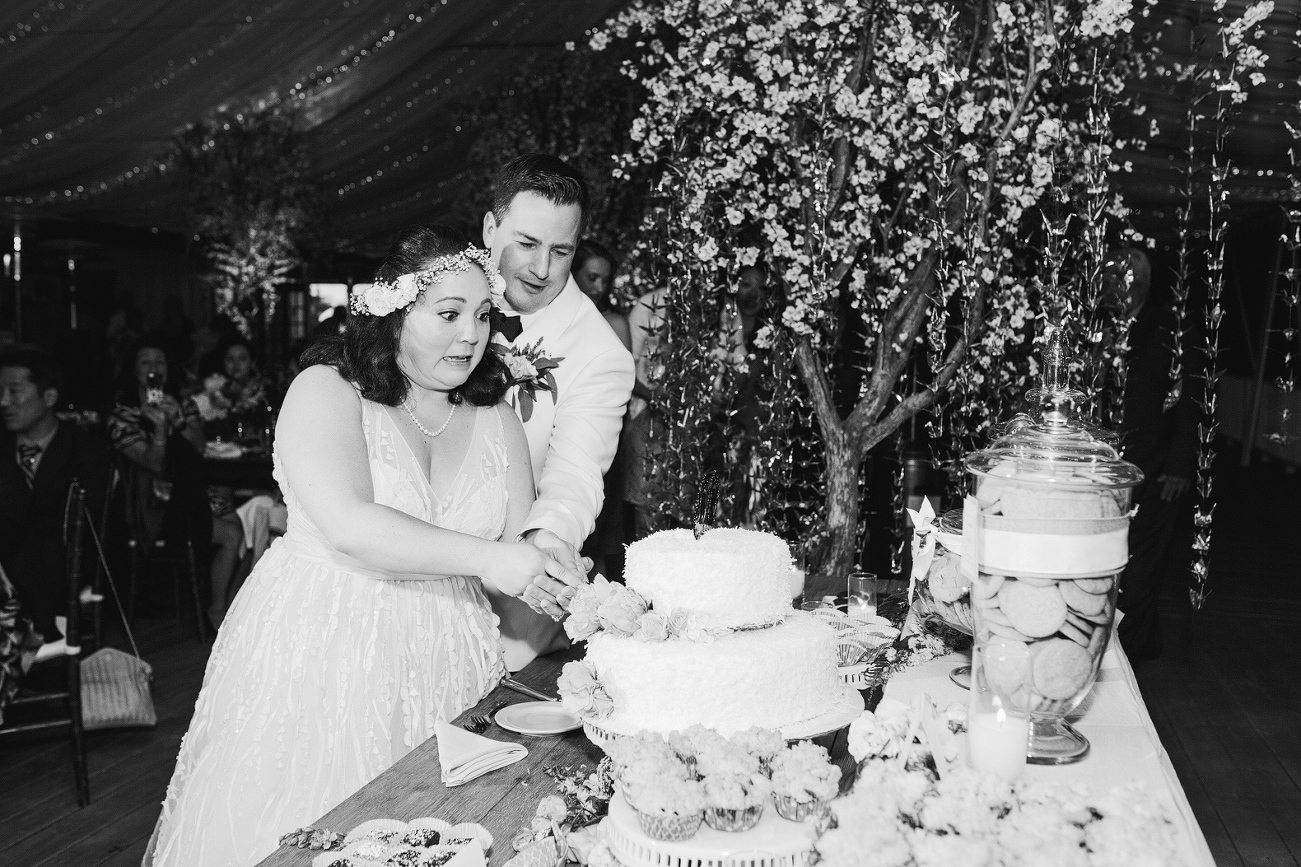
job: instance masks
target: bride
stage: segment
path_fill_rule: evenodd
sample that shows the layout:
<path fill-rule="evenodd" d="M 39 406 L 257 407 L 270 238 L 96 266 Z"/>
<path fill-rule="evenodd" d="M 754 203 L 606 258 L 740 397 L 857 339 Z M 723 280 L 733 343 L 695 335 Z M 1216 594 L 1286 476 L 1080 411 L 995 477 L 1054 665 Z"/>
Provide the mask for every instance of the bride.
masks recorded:
<path fill-rule="evenodd" d="M 276 850 L 278 837 L 323 815 L 434 733 L 434 722 L 458 716 L 488 693 L 505 674 L 497 625 L 482 588 L 486 584 L 555 617 L 582 579 L 532 545 L 513 542 L 535 495 L 523 426 L 501 399 L 507 387 L 503 364 L 489 349 L 491 286 L 501 280 L 488 257 L 453 229 L 423 227 L 406 230 L 390 249 L 373 285 L 353 300 L 348 330 L 332 342 L 311 348 L 287 395 L 276 431 L 274 469 L 289 510 L 288 532 L 268 550 L 236 598 L 214 645 L 198 700 L 144 864 L 201 867 L 254 864 Z"/>

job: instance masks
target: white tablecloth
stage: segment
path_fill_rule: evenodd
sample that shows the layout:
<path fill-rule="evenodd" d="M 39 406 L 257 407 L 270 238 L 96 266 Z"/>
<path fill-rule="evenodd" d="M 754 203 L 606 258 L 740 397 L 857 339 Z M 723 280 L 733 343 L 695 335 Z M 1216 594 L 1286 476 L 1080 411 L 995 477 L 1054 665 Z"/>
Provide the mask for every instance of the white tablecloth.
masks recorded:
<path fill-rule="evenodd" d="M 1214 867 L 1215 863 L 1199 825 L 1144 704 L 1131 665 L 1115 641 L 1105 654 L 1098 681 L 1069 721 L 1090 740 L 1091 750 L 1081 762 L 1060 766 L 1027 765 L 1028 777 L 1080 781 L 1099 794 L 1134 780 L 1142 780 L 1149 794 L 1165 802 L 1168 815 L 1180 826 L 1180 864 Z M 969 694 L 950 680 L 948 673 L 953 667 L 969 662 L 969 656 L 948 656 L 896 673 L 888 682 L 884 696 L 908 703 L 916 694 L 927 693 L 940 709 L 956 702 L 966 704 Z M 965 736 L 960 737 L 965 756 Z"/>

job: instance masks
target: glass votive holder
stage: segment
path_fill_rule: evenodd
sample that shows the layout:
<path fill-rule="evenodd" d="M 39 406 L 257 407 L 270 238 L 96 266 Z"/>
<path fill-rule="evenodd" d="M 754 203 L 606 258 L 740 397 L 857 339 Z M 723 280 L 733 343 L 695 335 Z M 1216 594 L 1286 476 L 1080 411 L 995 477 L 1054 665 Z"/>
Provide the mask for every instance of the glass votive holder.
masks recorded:
<path fill-rule="evenodd" d="M 847 581 L 847 614 L 852 617 L 866 618 L 875 617 L 877 608 L 878 579 L 875 574 L 859 570 L 854 570 L 849 575 Z"/>
<path fill-rule="evenodd" d="M 1026 711 L 1015 704 L 992 683 L 987 675 L 990 660 L 985 657 L 989 654 L 999 655 L 1000 649 L 995 646 L 973 654 L 973 662 L 967 727 L 969 764 L 974 770 L 995 774 L 1008 783 L 1017 779 L 1025 768 L 1030 741 L 1030 719 Z M 1015 664 L 1024 660 L 993 660 L 998 665 Z"/>

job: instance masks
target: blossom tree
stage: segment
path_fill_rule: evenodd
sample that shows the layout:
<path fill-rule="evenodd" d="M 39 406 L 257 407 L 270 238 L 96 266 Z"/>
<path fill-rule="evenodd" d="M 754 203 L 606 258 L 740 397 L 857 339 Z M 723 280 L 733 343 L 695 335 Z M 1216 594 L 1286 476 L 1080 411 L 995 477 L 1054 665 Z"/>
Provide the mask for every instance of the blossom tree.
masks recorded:
<path fill-rule="evenodd" d="M 1132 10 L 1130 0 L 976 0 L 966 4 L 897 0 L 639 0 L 592 40 L 597 49 L 611 40 L 632 40 L 643 56 L 624 70 L 643 82 L 648 96 L 631 131 L 636 146 L 620 162 L 625 174 L 652 166 L 661 174 L 662 214 L 644 236 L 642 248 L 661 262 L 668 293 L 664 353 L 669 434 L 656 470 L 661 481 L 691 477 L 698 454 L 673 437 L 710 398 L 684 376 L 719 358 L 739 363 L 736 352 L 702 350 L 699 330 L 723 320 L 738 269 L 763 260 L 780 279 L 787 296 L 779 317 L 758 335 L 771 360 L 771 424 L 790 428 L 799 415 L 781 410 L 807 399 L 821 449 L 807 456 L 822 465 L 819 549 L 807 593 L 835 592 L 857 556 L 860 522 L 860 468 L 867 452 L 955 387 L 966 384 L 1022 342 L 1030 318 L 1035 227 L 1042 224 L 1044 204 L 1069 205 L 1076 179 L 1104 183 L 1112 146 L 1105 124 L 1071 107 L 1070 95 L 1091 94 L 1104 103 L 1121 92 Z M 691 501 L 682 487 L 661 497 L 671 504 Z M 781 465 L 772 441 L 766 461 Z"/>
<path fill-rule="evenodd" d="M 311 163 L 292 112 L 275 100 L 243 110 L 223 109 L 178 133 L 172 151 L 162 161 L 176 166 L 178 181 L 185 194 L 189 218 L 212 268 L 205 279 L 213 287 L 217 311 L 229 317 L 244 335 L 252 337 L 255 322 L 269 323 L 274 315 L 278 288 L 290 281 L 290 274 L 302 264 L 299 246 L 309 230 L 319 206 L 320 190 L 310 173 Z"/>

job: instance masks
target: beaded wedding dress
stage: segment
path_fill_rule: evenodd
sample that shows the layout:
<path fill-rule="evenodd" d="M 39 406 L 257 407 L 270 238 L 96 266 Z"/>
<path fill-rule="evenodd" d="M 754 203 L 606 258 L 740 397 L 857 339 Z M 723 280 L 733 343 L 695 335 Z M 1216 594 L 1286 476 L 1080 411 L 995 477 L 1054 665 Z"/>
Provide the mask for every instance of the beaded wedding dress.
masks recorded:
<path fill-rule="evenodd" d="M 331 547 L 300 507 L 276 458 L 275 472 L 288 508 L 288 532 L 268 549 L 235 599 L 215 642 L 195 708 L 144 864 L 159 867 L 220 867 L 254 865 L 277 848 L 279 836 L 316 820 L 430 736 L 436 720 L 453 718 L 479 701 L 505 675 L 497 624 L 477 577 L 418 580 L 371 571 Z M 376 502 L 457 531 L 497 540 L 505 527 L 507 452 L 498 408 L 477 408 L 474 434 L 452 491 L 434 492 L 386 407 L 363 400 L 363 423 Z"/>

